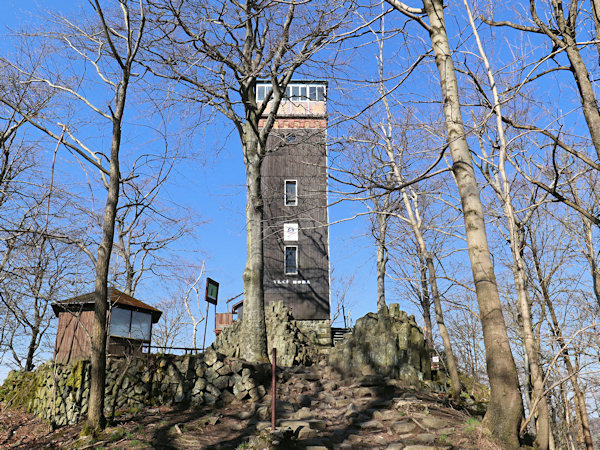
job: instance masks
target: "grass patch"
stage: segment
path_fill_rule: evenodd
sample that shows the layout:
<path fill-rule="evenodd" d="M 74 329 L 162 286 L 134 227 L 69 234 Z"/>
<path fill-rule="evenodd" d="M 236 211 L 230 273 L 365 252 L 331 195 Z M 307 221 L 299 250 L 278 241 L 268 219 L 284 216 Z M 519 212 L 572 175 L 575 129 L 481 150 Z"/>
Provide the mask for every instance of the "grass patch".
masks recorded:
<path fill-rule="evenodd" d="M 466 423 L 465 431 L 469 434 L 473 434 L 474 433 L 481 428 L 481 424 L 477 419 L 473 418 L 469 418 Z"/>

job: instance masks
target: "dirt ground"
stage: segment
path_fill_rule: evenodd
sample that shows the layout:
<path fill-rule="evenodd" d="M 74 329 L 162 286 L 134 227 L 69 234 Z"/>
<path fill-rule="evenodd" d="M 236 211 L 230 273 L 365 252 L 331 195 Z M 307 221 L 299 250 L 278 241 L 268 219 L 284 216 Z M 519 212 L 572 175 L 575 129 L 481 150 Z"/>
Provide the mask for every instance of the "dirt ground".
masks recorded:
<path fill-rule="evenodd" d="M 309 448 L 314 450 L 335 448 L 428 450 L 439 449 L 499 449 L 485 434 L 478 420 L 454 408 L 443 394 L 424 391 L 403 386 L 394 380 L 365 377 L 361 379 L 344 380 L 338 375 L 317 367 L 299 368 L 281 373 L 277 391 L 277 407 L 278 429 L 272 434 L 270 423 L 270 395 L 257 404 L 241 403 L 183 409 L 163 407 L 121 412 L 102 434 L 93 438 L 80 436 L 81 424 L 64 427 L 54 431 L 45 423 L 33 416 L 19 411 L 5 410 L 0 404 L 0 447 L 17 449 L 62 448 L 98 449 L 102 448 L 183 449 Z"/>

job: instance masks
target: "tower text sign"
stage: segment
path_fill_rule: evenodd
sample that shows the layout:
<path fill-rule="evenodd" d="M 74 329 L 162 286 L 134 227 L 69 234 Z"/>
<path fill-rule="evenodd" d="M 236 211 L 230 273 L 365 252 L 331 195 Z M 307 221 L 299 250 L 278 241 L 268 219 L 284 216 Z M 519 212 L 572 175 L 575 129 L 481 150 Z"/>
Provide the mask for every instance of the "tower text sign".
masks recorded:
<path fill-rule="evenodd" d="M 206 301 L 215 305 L 217 304 L 218 293 L 219 287 L 219 283 L 207 277 L 206 282 L 206 286 L 205 299 Z"/>

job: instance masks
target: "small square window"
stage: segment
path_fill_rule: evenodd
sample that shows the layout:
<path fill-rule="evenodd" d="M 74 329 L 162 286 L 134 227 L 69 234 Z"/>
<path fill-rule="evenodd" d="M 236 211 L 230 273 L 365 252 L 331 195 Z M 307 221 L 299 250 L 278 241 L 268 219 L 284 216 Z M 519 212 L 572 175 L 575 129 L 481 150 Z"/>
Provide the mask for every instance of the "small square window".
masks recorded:
<path fill-rule="evenodd" d="M 285 206 L 297 206 L 298 201 L 297 192 L 297 180 L 285 180 L 285 190 L 284 195 L 285 199 L 284 200 Z"/>
<path fill-rule="evenodd" d="M 284 265 L 284 271 L 286 275 L 294 275 L 298 273 L 298 265 L 297 250 L 298 250 L 297 246 L 285 246 Z"/>

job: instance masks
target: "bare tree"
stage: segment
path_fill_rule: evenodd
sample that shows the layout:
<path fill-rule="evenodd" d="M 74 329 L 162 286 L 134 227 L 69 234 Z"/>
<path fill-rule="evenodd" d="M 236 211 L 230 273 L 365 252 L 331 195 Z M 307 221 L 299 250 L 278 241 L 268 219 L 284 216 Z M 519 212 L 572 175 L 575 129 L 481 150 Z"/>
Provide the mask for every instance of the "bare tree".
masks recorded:
<path fill-rule="evenodd" d="M 448 145 L 452 158 L 452 170 L 462 202 L 467 242 L 474 282 L 477 294 L 486 350 L 487 370 L 491 388 L 490 400 L 484 421 L 495 437 L 508 447 L 516 448 L 519 444 L 518 434 L 523 408 L 516 367 L 510 347 L 489 248 L 478 184 L 473 167 L 471 155 L 462 119 L 457 80 L 447 35 L 442 0 L 424 0 L 422 8 L 413 8 L 395 0 L 387 1 L 398 10 L 411 18 L 416 18 L 418 22 L 429 34 L 439 74 Z M 423 16 L 427 16 L 429 23 L 424 22 Z"/>
<path fill-rule="evenodd" d="M 565 262 L 563 258 L 553 261 L 552 266 L 546 268 L 543 260 L 544 246 L 541 240 L 547 241 L 543 236 L 538 236 L 539 232 L 529 228 L 527 234 L 529 247 L 534 267 L 531 275 L 536 287 L 536 293 L 544 303 L 550 319 L 550 327 L 558 345 L 562 348 L 561 357 L 566 368 L 573 390 L 576 414 L 578 424 L 577 431 L 579 443 L 587 448 L 593 448 L 591 433 L 585 397 L 581 388 L 577 371 L 572 359 L 563 334 L 563 328 L 560 323 L 552 297 L 552 291 L 553 279 L 556 273 Z M 565 257 L 571 252 L 564 253 Z"/>
<path fill-rule="evenodd" d="M 207 319 L 203 314 L 200 305 L 202 294 L 200 284 L 199 286 L 200 280 L 205 276 L 205 263 L 203 261 L 197 277 L 189 278 L 183 299 L 183 302 L 187 316 L 191 320 L 192 330 L 192 342 L 194 348 L 198 348 L 197 343 L 197 331 L 198 325 Z M 190 304 L 192 292 L 194 293 L 196 304 L 196 313 L 194 314 L 193 308 Z M 203 341 L 203 348 L 205 344 Z"/>
<path fill-rule="evenodd" d="M 176 80 L 186 102 L 191 98 L 197 108 L 207 105 L 233 123 L 239 135 L 246 171 L 247 198 L 246 215 L 247 245 L 247 261 L 243 276 L 244 286 L 244 311 L 242 328 L 244 348 L 240 349 L 242 357 L 254 361 L 267 361 L 263 281 L 263 202 L 261 188 L 261 168 L 269 135 L 273 128 L 286 87 L 296 72 L 329 42 L 335 39 L 335 33 L 350 13 L 343 3 L 291 1 L 287 2 L 250 0 L 238 3 L 208 2 L 179 0 L 167 3 L 154 1 L 154 15 L 166 41 L 164 45 L 147 49 L 154 55 L 155 63 L 150 69 L 164 77 Z M 255 88 L 257 79 L 266 79 L 272 84 L 263 102 L 257 102 Z"/>
<path fill-rule="evenodd" d="M 43 338 L 50 325 L 52 314 L 49 304 L 59 296 L 69 292 L 68 285 L 72 280 L 70 267 L 76 264 L 74 249 L 62 243 L 51 241 L 48 237 L 37 234 L 24 234 L 12 255 L 10 263 L 5 269 L 11 275 L 0 280 L 0 301 L 4 304 L 14 326 L 10 335 L 5 341 L 17 365 L 24 370 L 33 370 Z"/>
<path fill-rule="evenodd" d="M 175 295 L 159 301 L 156 307 L 163 311 L 160 321 L 153 327 L 152 331 L 153 345 L 164 348 L 179 346 L 185 347 L 187 322 L 186 321 L 186 310 L 180 299 Z"/>
<path fill-rule="evenodd" d="M 114 239 L 115 221 L 121 183 L 120 157 L 122 129 L 126 104 L 131 82 L 138 76 L 136 72 L 137 57 L 146 24 L 144 1 L 120 0 L 115 2 L 115 9 L 104 8 L 95 0 L 90 3 L 92 16 L 77 23 L 57 14 L 49 14 L 47 21 L 57 26 L 57 30 L 45 31 L 38 36 L 52 52 L 37 70 L 29 70 L 24 66 L 15 66 L 26 78 L 27 84 L 47 86 L 58 91 L 80 107 L 89 108 L 99 126 L 105 126 L 110 134 L 109 150 L 105 152 L 91 149 L 94 144 L 85 144 L 82 137 L 76 137 L 77 130 L 62 124 L 63 134 L 59 136 L 53 130 L 54 126 L 51 121 L 36 120 L 18 104 L 2 99 L 3 103 L 11 107 L 30 123 L 99 169 L 103 185 L 107 193 L 102 222 L 102 237 L 95 256 L 89 248 L 81 248 L 94 263 L 96 276 L 95 285 L 95 311 L 92 338 L 91 381 L 87 424 L 95 431 L 105 426 L 104 399 L 106 356 L 106 325 L 108 308 L 107 289 L 110 261 Z M 105 88 L 106 102 L 101 106 L 95 103 L 97 98 L 87 97 L 87 66 Z M 70 77 L 59 71 L 54 73 L 55 67 L 61 67 L 65 60 L 76 60 L 80 65 L 71 68 L 77 73 Z M 54 67 L 54 57 L 63 62 Z"/>

